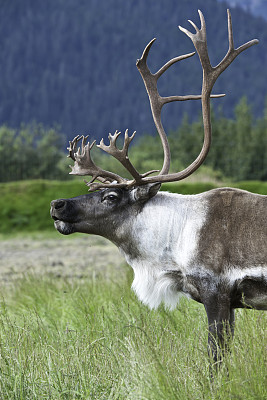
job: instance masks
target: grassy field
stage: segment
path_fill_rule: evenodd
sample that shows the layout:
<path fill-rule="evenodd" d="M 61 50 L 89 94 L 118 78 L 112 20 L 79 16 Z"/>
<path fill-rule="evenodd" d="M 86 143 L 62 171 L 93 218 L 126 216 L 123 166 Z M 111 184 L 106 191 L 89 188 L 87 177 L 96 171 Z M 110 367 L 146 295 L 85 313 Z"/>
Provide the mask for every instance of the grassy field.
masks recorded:
<path fill-rule="evenodd" d="M 224 365 L 212 381 L 209 377 L 209 360 L 207 354 L 207 321 L 203 306 L 183 299 L 176 310 L 171 312 L 162 308 L 156 311 L 151 311 L 137 300 L 130 288 L 133 277 L 130 267 L 117 268 L 111 267 L 109 271 L 86 274 L 79 278 L 80 274 L 57 274 L 55 263 L 52 259 L 52 268 L 46 273 L 31 273 L 7 283 L 0 281 L 0 400 L 24 399 L 35 400 L 51 399 L 138 400 L 212 400 L 265 400 L 267 396 L 267 313 L 253 310 L 236 310 L 236 331 L 231 353 L 224 359 Z M 0 185 L 1 235 L 0 256 L 7 244 L 7 237 L 15 243 L 26 235 L 25 253 L 29 250 L 28 237 L 33 240 L 52 239 L 57 247 L 57 234 L 49 217 L 49 202 L 54 198 L 75 196 L 87 192 L 86 187 L 80 182 L 59 182 L 37 181 Z M 210 189 L 215 185 L 203 184 L 192 184 L 166 185 L 163 189 L 183 193 L 196 193 Z M 267 184 L 252 182 L 238 185 L 244 189 L 267 194 Z M 72 237 L 67 237 L 69 246 L 74 245 Z M 95 261 L 91 261 L 90 268 L 94 268 Z M 43 253 L 42 261 L 49 259 Z M 30 233 L 39 230 L 43 233 Z M 62 264 L 60 268 L 65 269 L 66 265 Z"/>
<path fill-rule="evenodd" d="M 1 290 L 0 339 L 0 368 L 1 372 L 0 389 L 0 399 L 97 399 L 135 399 L 164 400 L 181 399 L 185 400 L 208 399 L 267 399 L 266 367 L 267 363 L 266 344 L 266 313 L 257 311 L 241 310 L 237 312 L 236 332 L 231 353 L 224 361 L 224 366 L 212 382 L 209 378 L 209 362 L 206 351 L 207 331 L 207 322 L 203 307 L 194 302 L 182 301 L 178 309 L 171 312 L 162 308 L 157 311 L 150 311 L 137 300 L 130 288 L 133 273 L 125 266 L 125 272 L 108 280 L 102 277 L 85 281 L 70 281 L 48 277 L 28 276 L 19 281 L 11 288 Z"/>

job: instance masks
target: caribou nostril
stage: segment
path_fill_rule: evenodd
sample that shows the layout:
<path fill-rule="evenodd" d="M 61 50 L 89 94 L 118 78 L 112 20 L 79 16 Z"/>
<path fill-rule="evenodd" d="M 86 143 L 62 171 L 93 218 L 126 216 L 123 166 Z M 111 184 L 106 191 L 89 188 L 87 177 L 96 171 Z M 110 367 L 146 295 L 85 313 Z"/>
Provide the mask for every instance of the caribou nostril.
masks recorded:
<path fill-rule="evenodd" d="M 54 208 L 57 209 L 63 208 L 65 205 L 65 201 L 64 200 L 60 200 L 58 201 L 54 204 Z"/>

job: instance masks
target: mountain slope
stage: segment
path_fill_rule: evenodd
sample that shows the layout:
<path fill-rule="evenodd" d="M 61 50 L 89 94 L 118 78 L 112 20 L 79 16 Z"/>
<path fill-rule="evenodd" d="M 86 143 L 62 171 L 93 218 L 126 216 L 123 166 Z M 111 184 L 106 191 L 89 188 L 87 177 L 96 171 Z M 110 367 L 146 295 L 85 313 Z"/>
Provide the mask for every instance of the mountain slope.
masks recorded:
<path fill-rule="evenodd" d="M 256 16 L 258 16 L 263 17 L 266 21 L 267 19 L 267 1 L 265 0 L 218 0 L 221 1 L 225 2 L 231 7 L 238 7 L 242 8 L 247 11 Z"/>
<path fill-rule="evenodd" d="M 88 133 L 98 139 L 117 129 L 138 130 L 139 134 L 155 131 L 143 82 L 135 66 L 135 61 L 141 54 L 147 43 L 154 37 L 158 39 L 151 49 L 148 62 L 154 72 L 170 58 L 193 51 L 192 43 L 176 26 L 191 27 L 186 21 L 190 18 L 199 25 L 198 8 L 202 10 L 206 19 L 211 60 L 214 65 L 224 56 L 227 49 L 227 24 L 225 4 L 210 0 L 158 0 L 128 0 L 91 1 L 83 0 L 26 0 L 20 3 L 4 0 L 0 9 L 0 40 L 1 44 L 0 63 L 0 122 L 15 127 L 23 122 L 38 121 L 50 126 L 54 123 L 59 124 L 69 137 L 79 133 Z M 254 18 L 242 10 L 232 9 L 235 44 L 239 45 L 257 36 L 262 43 L 244 52 L 219 79 L 215 92 L 227 92 L 227 97 L 213 102 L 224 106 L 227 115 L 231 115 L 234 106 L 242 95 L 247 95 L 256 113 L 261 114 L 266 94 L 266 79 L 264 75 L 267 68 L 267 24 L 262 19 Z M 200 93 L 202 74 L 197 56 L 173 66 L 160 80 L 159 88 L 162 95 Z M 176 128 L 185 110 L 193 119 L 199 111 L 199 101 L 167 105 L 163 113 L 164 124 L 167 130 Z"/>

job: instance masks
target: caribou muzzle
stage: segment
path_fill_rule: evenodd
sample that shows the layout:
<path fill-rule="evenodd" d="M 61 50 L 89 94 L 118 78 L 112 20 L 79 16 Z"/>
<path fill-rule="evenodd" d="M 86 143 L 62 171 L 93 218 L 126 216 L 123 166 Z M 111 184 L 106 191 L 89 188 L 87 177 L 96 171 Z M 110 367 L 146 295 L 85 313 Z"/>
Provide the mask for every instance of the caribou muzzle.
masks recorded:
<path fill-rule="evenodd" d="M 70 200 L 60 199 L 58 200 L 53 200 L 51 203 L 50 214 L 54 221 L 54 225 L 57 230 L 61 233 L 65 235 L 75 232 L 74 225 L 76 221 L 77 217 L 74 212 L 74 208 Z"/>
<path fill-rule="evenodd" d="M 51 205 L 50 214 L 54 221 L 61 220 L 65 220 L 63 217 L 67 209 L 67 200 L 63 199 L 58 199 L 60 200 L 55 200 L 51 201 Z"/>

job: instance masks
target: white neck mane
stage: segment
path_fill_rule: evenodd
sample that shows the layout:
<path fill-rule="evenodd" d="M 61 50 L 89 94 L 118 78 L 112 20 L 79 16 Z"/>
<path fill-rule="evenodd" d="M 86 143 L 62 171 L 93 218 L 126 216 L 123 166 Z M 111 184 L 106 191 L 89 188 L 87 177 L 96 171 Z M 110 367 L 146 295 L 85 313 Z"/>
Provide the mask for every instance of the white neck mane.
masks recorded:
<path fill-rule="evenodd" d="M 131 237 L 130 241 L 132 246 L 139 250 L 135 255 L 133 252 L 122 251 L 128 264 L 134 269 L 135 276 L 132 287 L 141 301 L 148 305 L 151 308 L 157 308 L 162 301 L 167 307 L 174 308 L 176 305 L 182 293 L 178 293 L 175 283 L 165 271 L 180 271 L 184 276 L 188 269 L 188 265 L 197 247 L 199 232 L 205 220 L 206 210 L 206 201 L 200 201 L 200 195 L 192 196 L 185 196 L 166 193 L 160 193 L 146 203 L 141 213 L 134 219 L 129 231 Z"/>

